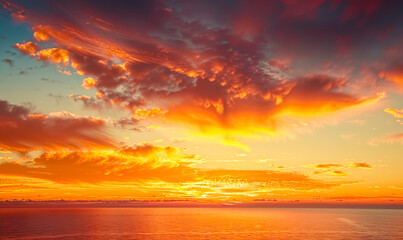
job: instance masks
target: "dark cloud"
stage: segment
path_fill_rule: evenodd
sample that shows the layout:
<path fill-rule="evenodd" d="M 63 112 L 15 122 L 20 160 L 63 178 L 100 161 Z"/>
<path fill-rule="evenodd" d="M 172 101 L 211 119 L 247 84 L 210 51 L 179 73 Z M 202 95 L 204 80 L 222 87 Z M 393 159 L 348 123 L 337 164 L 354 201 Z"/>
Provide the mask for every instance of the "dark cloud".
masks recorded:
<path fill-rule="evenodd" d="M 10 59 L 4 59 L 1 61 L 7 64 L 11 67 L 15 66 L 14 65 L 14 61 Z"/>
<path fill-rule="evenodd" d="M 47 96 L 55 99 L 57 103 L 58 104 L 59 104 L 66 99 L 66 97 L 62 95 L 56 95 L 51 93 L 50 92 Z"/>
<path fill-rule="evenodd" d="M 383 78 L 389 81 L 394 83 L 403 90 L 403 61 L 401 62 L 395 62 L 389 65 L 386 69 L 379 72 L 379 77 Z"/>

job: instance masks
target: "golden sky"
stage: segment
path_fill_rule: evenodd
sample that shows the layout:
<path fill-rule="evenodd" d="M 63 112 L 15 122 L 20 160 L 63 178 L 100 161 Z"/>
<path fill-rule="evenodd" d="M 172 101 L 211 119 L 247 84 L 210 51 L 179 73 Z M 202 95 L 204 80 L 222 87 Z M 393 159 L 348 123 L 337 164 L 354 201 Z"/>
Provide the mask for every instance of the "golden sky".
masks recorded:
<path fill-rule="evenodd" d="M 22 199 L 113 200 L 137 199 L 142 200 L 189 200 L 213 202 L 239 201 L 244 202 L 265 199 L 284 201 L 380 203 L 402 203 L 403 199 L 403 108 L 403 29 L 402 4 L 397 1 L 336 1 L 332 0 L 300 1 L 121 1 L 96 3 L 91 1 L 17 1 L 1 0 L 0 26 L 3 30 L 0 37 L 0 200 Z"/>

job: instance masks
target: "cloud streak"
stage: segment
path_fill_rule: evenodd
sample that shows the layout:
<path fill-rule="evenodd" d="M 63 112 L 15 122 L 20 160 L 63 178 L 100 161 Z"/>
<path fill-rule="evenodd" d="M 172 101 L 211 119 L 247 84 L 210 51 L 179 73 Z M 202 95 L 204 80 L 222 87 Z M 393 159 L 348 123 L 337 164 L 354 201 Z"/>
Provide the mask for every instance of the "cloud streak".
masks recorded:
<path fill-rule="evenodd" d="M 195 165 L 202 160 L 198 155 L 186 154 L 180 149 L 170 146 L 163 146 L 147 144 L 140 144 L 132 147 L 125 147 L 104 151 L 76 151 L 44 153 L 31 161 L 24 163 L 8 161 L 0 163 L 0 174 L 28 178 L 40 179 L 62 184 L 94 184 L 107 188 L 108 184 L 117 185 L 131 184 L 138 185 L 140 190 L 148 192 L 170 193 L 177 197 L 196 198 L 226 198 L 233 196 L 249 199 L 258 196 L 264 196 L 273 191 L 307 191 L 329 189 L 350 182 L 338 181 L 326 181 L 315 179 L 297 172 L 276 171 L 268 170 L 234 170 L 212 169 L 198 169 Z M 89 189 L 92 185 L 86 185 Z"/>
<path fill-rule="evenodd" d="M 399 110 L 391 108 L 387 108 L 384 110 L 387 114 L 388 113 L 394 117 L 397 118 L 403 118 L 403 109 L 401 110 Z"/>
<path fill-rule="evenodd" d="M 105 121 L 101 119 L 89 117 L 82 117 L 66 112 L 52 113 L 47 115 L 38 113 L 33 113 L 27 108 L 9 103 L 4 100 L 0 100 L 0 147 L 8 150 L 22 153 L 30 151 L 41 150 L 76 149 L 95 148 L 110 147 L 114 145 L 113 141 L 104 135 Z"/>
<path fill-rule="evenodd" d="M 329 163 L 322 164 L 318 164 L 311 166 L 307 166 L 317 169 L 314 173 L 316 175 L 322 174 L 323 175 L 334 176 L 343 177 L 349 175 L 344 170 L 342 171 L 337 169 L 355 169 L 359 168 L 364 169 L 370 169 L 374 168 L 369 164 L 364 162 L 349 162 L 345 164 Z"/>

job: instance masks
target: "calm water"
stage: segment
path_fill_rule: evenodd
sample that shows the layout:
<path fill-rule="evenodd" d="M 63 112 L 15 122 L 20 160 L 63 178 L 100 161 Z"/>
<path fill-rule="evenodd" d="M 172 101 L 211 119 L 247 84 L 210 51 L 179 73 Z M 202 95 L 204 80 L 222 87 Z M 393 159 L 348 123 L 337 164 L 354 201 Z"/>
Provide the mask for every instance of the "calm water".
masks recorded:
<path fill-rule="evenodd" d="M 67 208 L 52 209 L 46 208 L 23 208 L 19 209 L 0 209 L 0 239 L 139 239 L 143 240 L 154 239 L 166 239 L 170 240 L 183 239 L 229 239 L 233 240 L 254 239 L 302 239 L 306 240 L 315 239 L 389 239 L 403 239 L 403 210 L 365 209 L 296 209 L 222 208 L 79 208 L 75 209 Z"/>

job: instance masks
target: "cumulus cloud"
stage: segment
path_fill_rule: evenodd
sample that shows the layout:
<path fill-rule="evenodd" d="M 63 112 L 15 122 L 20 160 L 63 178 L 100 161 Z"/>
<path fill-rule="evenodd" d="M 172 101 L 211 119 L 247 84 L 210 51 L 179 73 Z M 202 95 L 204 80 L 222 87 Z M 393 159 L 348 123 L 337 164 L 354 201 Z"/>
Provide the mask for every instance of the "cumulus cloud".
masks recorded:
<path fill-rule="evenodd" d="M 17 43 L 13 46 L 17 49 L 23 54 L 25 55 L 29 55 L 33 57 L 36 57 L 37 60 L 42 61 L 48 62 L 56 64 L 63 64 L 65 67 L 69 62 L 69 54 L 67 50 L 58 48 L 54 48 L 44 49 L 40 50 L 40 46 L 36 43 L 32 42 L 25 42 L 21 44 Z M 67 73 L 64 71 L 62 71 L 62 73 Z"/>
<path fill-rule="evenodd" d="M 42 42 L 47 41 L 49 40 L 49 36 L 47 32 L 49 32 L 50 28 L 49 30 L 46 26 L 37 25 L 39 26 L 36 26 L 32 29 L 36 32 L 34 32 L 34 37 L 37 41 Z"/>
<path fill-rule="evenodd" d="M 11 104 L 4 100 L 0 100 L 0 147 L 11 151 L 22 152 L 37 150 L 77 149 L 96 147 L 110 147 L 114 145 L 113 141 L 104 135 L 104 128 L 106 124 L 104 120 L 90 117 L 81 117 L 66 112 L 56 113 L 52 113 L 48 115 L 37 113 L 33 113 L 27 108 L 20 106 Z"/>
<path fill-rule="evenodd" d="M 63 65 L 67 65 L 69 62 L 69 55 L 67 50 L 55 48 L 51 48 L 49 49 L 45 49 L 41 50 L 36 53 L 38 60 L 43 61 L 49 61 L 49 62 L 57 64 L 62 63 Z"/>
<path fill-rule="evenodd" d="M 15 44 L 14 47 L 19 50 L 22 54 L 27 55 L 35 56 L 36 52 L 40 49 L 40 47 L 37 43 L 29 42 L 23 42 L 22 44 L 18 43 Z"/>
<path fill-rule="evenodd" d="M 65 65 L 70 64 L 77 74 L 85 76 L 83 88 L 96 88 L 98 99 L 108 104 L 128 110 L 136 117 L 136 110 L 157 108 L 164 112 L 163 117 L 174 123 L 184 123 L 208 134 L 231 135 L 243 135 L 255 133 L 275 133 L 292 125 L 302 117 L 316 117 L 376 101 L 383 96 L 371 91 L 365 96 L 355 91 L 349 77 L 338 77 L 343 74 L 325 73 L 317 70 L 328 60 L 363 54 L 376 42 L 372 40 L 387 26 L 395 24 L 393 19 L 383 19 L 383 11 L 397 11 L 392 3 L 377 2 L 370 7 L 362 3 L 338 2 L 331 6 L 321 1 L 303 7 L 289 1 L 274 3 L 233 1 L 234 8 L 230 11 L 219 4 L 199 3 L 193 5 L 183 2 L 176 4 L 162 1 L 132 2 L 125 7 L 107 2 L 90 8 L 88 2 L 72 1 L 66 5 L 61 2 L 51 2 L 52 16 L 44 8 L 28 9 L 22 5 L 4 1 L 5 8 L 24 16 L 23 20 L 31 24 L 38 42 L 52 39 L 59 48 L 44 49 L 35 54 L 36 50 L 21 50 L 42 60 Z M 325 20 L 317 14 L 320 8 L 332 17 Z M 359 68 L 363 59 L 353 59 L 349 65 Z M 226 17 L 209 20 L 213 11 Z M 320 22 L 325 21 L 327 28 L 319 27 L 313 20 Z M 77 18 L 65 13 L 75 11 L 82 18 Z M 365 21 L 355 18 L 353 14 L 361 14 Z M 362 48 L 362 38 L 369 39 L 365 43 L 366 47 Z M 304 67 L 307 62 L 317 67 Z M 59 15 L 67 16 L 64 18 L 53 18 Z M 269 22 L 280 22 L 272 26 Z M 354 27 L 360 24 L 365 24 L 359 28 Z M 270 50 L 265 46 L 274 46 Z M 345 64 L 341 59 L 339 65 Z M 337 6 L 339 11 L 333 9 Z"/>
<path fill-rule="evenodd" d="M 85 89 L 89 89 L 93 87 L 93 85 L 94 87 L 96 83 L 94 79 L 90 77 L 88 78 L 83 79 L 83 81 L 82 85 Z"/>

